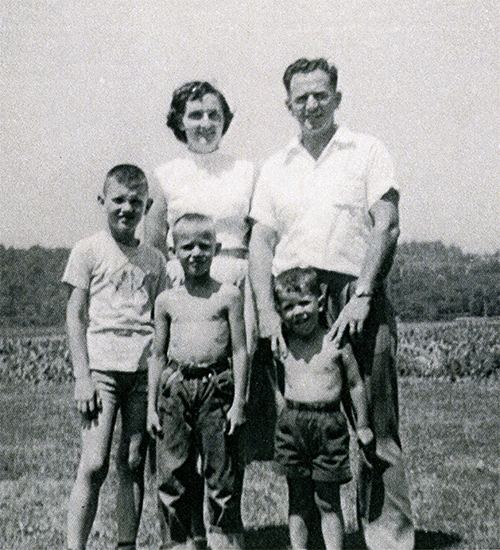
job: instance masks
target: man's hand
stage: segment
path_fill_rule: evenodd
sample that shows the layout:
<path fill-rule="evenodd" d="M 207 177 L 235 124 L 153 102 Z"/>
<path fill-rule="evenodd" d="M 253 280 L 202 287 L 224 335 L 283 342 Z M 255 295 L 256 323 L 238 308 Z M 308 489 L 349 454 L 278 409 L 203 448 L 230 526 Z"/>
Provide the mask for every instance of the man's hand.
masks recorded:
<path fill-rule="evenodd" d="M 342 310 L 329 331 L 329 337 L 336 346 L 340 345 L 341 339 L 347 329 L 352 337 L 359 336 L 362 332 L 370 310 L 371 296 L 355 296 L 354 294 Z"/>
<path fill-rule="evenodd" d="M 90 376 L 91 375 L 77 378 L 75 382 L 74 396 L 76 404 L 77 410 L 81 413 L 85 420 L 95 419 L 102 408 L 102 404 L 97 390 L 94 385 Z"/>
<path fill-rule="evenodd" d="M 233 402 L 232 406 L 227 413 L 227 435 L 232 435 L 245 423 L 246 419 L 244 408 L 244 402 L 238 403 Z"/>
<path fill-rule="evenodd" d="M 162 427 L 156 410 L 148 408 L 147 419 L 147 430 L 149 434 L 153 437 L 157 437 L 162 435 Z"/>

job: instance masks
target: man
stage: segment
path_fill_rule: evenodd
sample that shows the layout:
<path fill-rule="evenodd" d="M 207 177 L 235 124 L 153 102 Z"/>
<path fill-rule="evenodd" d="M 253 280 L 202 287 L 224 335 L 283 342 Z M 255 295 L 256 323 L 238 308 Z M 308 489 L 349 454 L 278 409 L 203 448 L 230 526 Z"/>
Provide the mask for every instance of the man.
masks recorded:
<path fill-rule="evenodd" d="M 287 68 L 283 78 L 287 94 L 287 107 L 300 126 L 300 136 L 264 164 L 254 195 L 251 216 L 255 220 L 250 246 L 250 276 L 256 297 L 261 337 L 275 342 L 281 338 L 280 321 L 273 304 L 272 276 L 294 267 L 315 267 L 328 290 L 328 308 L 335 319 L 329 334 L 336 344 L 349 335 L 368 389 L 370 419 L 377 443 L 377 458 L 373 467 L 362 466 L 358 502 L 367 547 L 371 550 L 406 550 L 414 547 L 414 533 L 398 428 L 397 376 L 395 364 L 396 336 L 394 318 L 384 292 L 384 280 L 391 266 L 399 233 L 398 206 L 399 195 L 390 157 L 383 144 L 371 136 L 355 133 L 335 124 L 335 112 L 341 102 L 341 94 L 337 89 L 337 70 L 324 59 L 300 59 Z"/>

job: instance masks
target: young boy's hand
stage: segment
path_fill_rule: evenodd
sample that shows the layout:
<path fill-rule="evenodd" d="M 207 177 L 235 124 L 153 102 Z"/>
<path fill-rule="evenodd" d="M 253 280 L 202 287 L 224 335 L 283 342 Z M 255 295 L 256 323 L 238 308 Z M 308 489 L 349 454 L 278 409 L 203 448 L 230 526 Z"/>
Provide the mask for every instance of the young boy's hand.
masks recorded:
<path fill-rule="evenodd" d="M 275 392 L 275 397 L 276 411 L 279 416 L 286 406 L 286 402 L 284 396 L 278 391 Z"/>
<path fill-rule="evenodd" d="M 246 419 L 244 408 L 244 403 L 233 403 L 227 414 L 227 435 L 233 435 L 237 430 L 240 427 L 245 423 Z"/>
<path fill-rule="evenodd" d="M 374 435 L 371 429 L 367 427 L 363 427 L 356 430 L 357 437 L 360 445 L 361 451 L 365 459 L 366 463 L 372 467 L 376 464 L 376 446 L 375 442 Z"/>
<path fill-rule="evenodd" d="M 373 433 L 371 429 L 367 427 L 362 427 L 364 428 L 358 428 L 356 432 L 359 441 L 362 446 L 366 447 L 373 443 L 374 441 L 374 437 Z"/>
<path fill-rule="evenodd" d="M 162 427 L 156 410 L 148 410 L 147 419 L 147 430 L 152 437 L 158 437 L 162 435 Z"/>
<path fill-rule="evenodd" d="M 96 417 L 102 408 L 102 404 L 97 390 L 94 385 L 90 376 L 78 377 L 75 382 L 74 396 L 76 403 L 77 410 L 87 419 L 91 419 Z"/>

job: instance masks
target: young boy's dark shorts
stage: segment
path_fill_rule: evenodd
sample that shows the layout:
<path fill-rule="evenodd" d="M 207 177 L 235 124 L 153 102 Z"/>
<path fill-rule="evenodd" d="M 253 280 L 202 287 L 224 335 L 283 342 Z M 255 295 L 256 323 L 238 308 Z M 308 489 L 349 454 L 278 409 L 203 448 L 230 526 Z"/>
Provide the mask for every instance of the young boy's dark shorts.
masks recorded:
<path fill-rule="evenodd" d="M 274 458 L 278 472 L 290 478 L 310 478 L 316 481 L 325 482 L 346 483 L 352 479 L 349 462 L 349 436 L 347 420 L 337 404 L 332 403 L 316 404 L 300 403 L 287 400 L 286 406 L 278 417 L 275 436 L 275 451 Z"/>

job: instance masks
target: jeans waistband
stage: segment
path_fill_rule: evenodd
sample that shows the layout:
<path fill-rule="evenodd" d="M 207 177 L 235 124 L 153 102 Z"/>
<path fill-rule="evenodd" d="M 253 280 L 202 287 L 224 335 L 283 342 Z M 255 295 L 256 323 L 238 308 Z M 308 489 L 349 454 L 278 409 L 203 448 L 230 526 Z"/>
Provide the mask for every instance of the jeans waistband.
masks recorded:
<path fill-rule="evenodd" d="M 225 357 L 213 363 L 180 363 L 174 360 L 170 359 L 167 366 L 179 371 L 185 379 L 203 378 L 209 376 L 222 373 L 230 368 L 229 358 Z"/>
<path fill-rule="evenodd" d="M 245 248 L 228 248 L 220 250 L 219 255 L 224 256 L 226 256 L 238 259 L 246 259 L 248 255 L 248 250 Z"/>
<path fill-rule="evenodd" d="M 313 403 L 299 402 L 286 399 L 285 401 L 287 408 L 300 411 L 319 412 L 336 412 L 340 410 L 340 402 L 317 402 Z"/>

